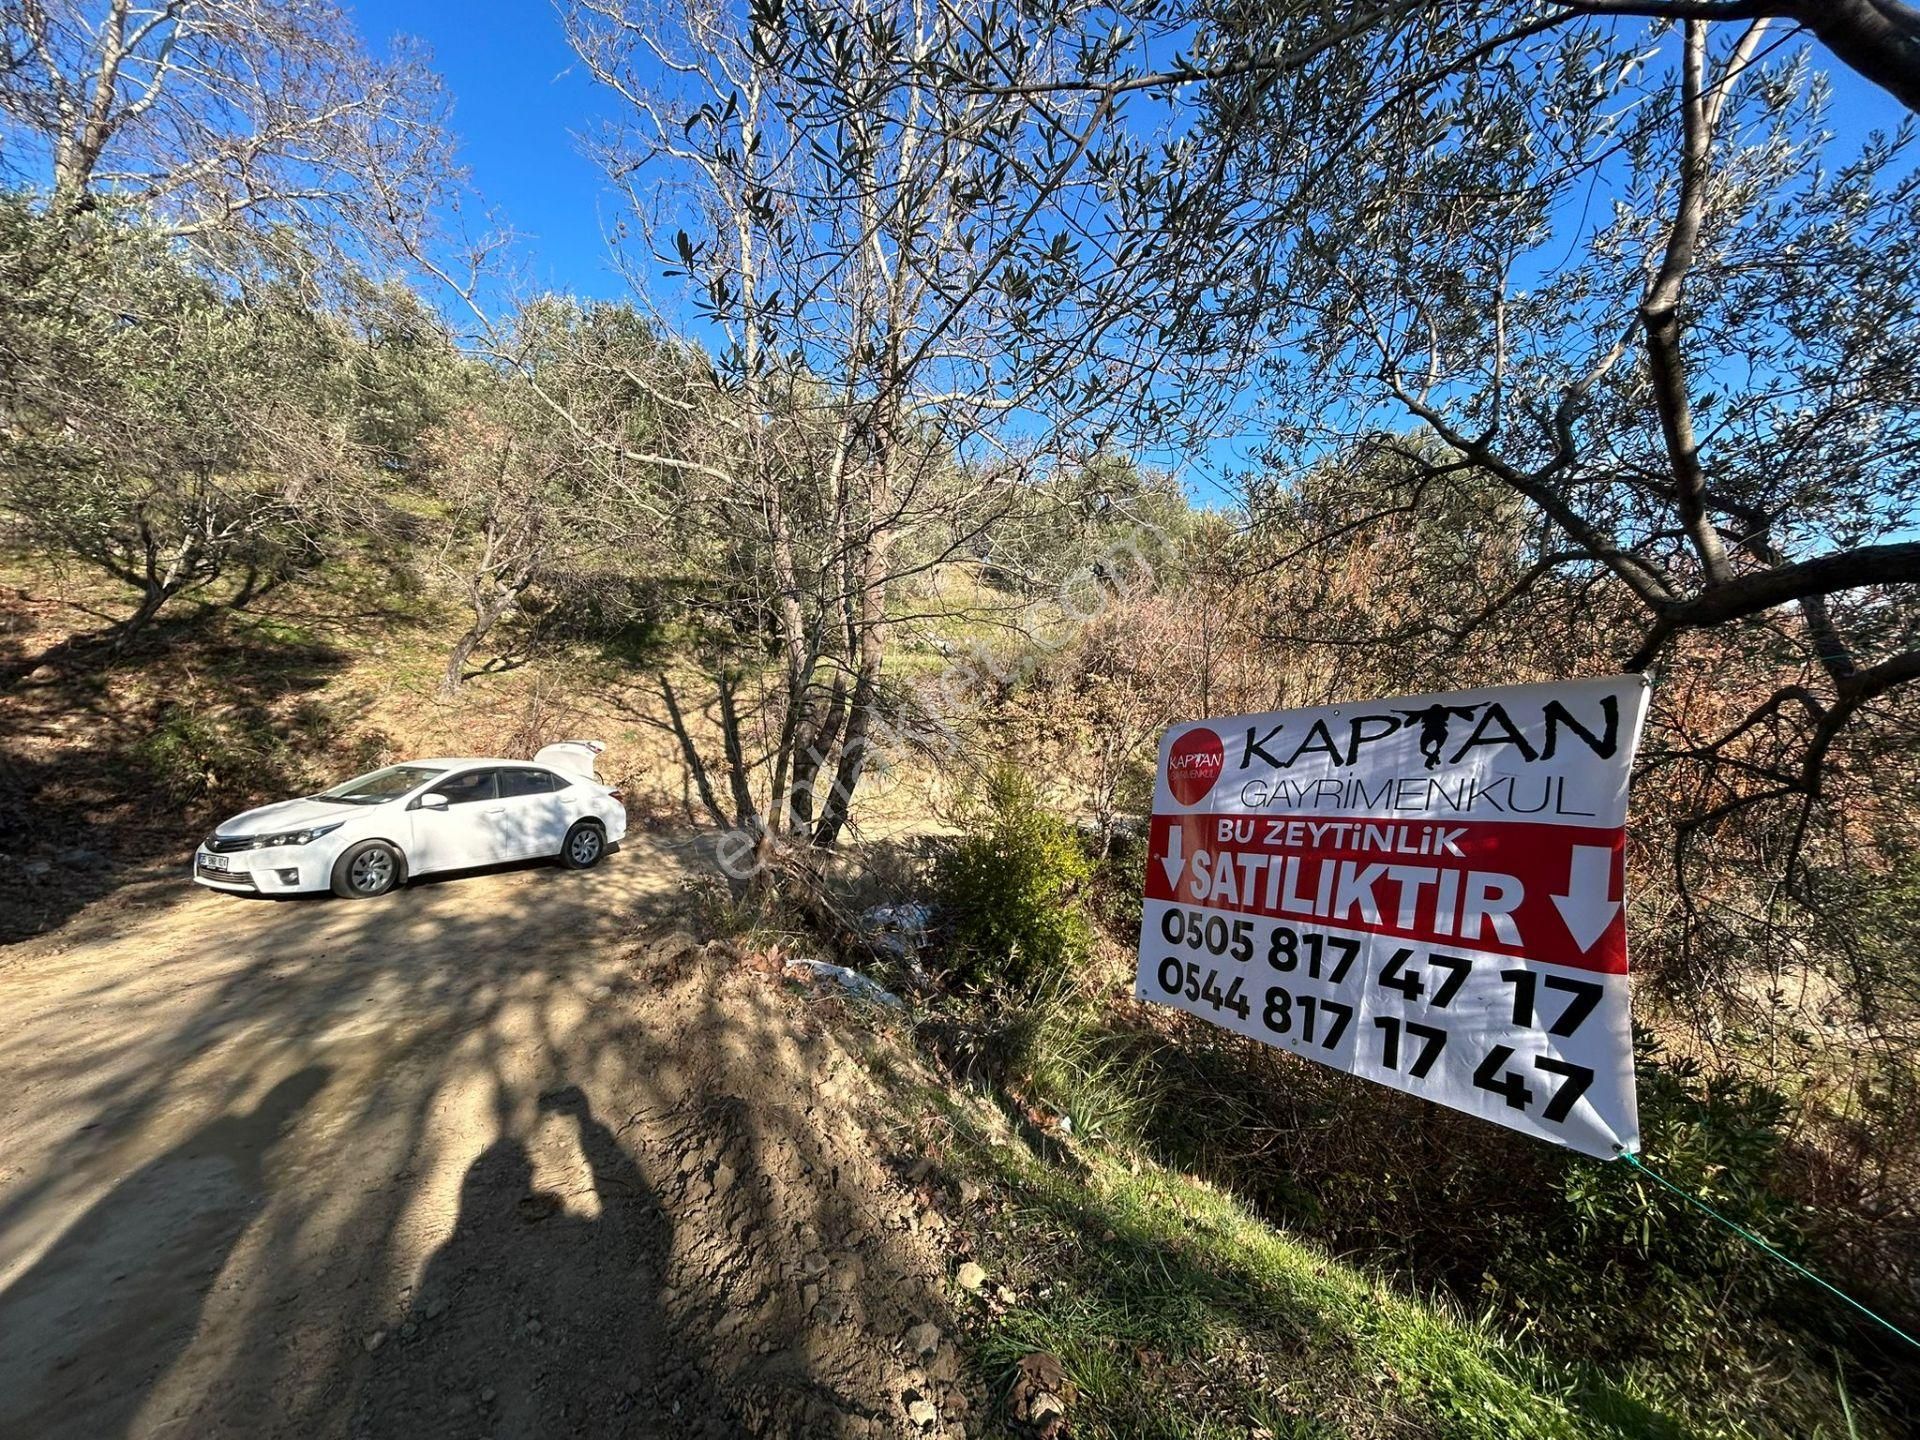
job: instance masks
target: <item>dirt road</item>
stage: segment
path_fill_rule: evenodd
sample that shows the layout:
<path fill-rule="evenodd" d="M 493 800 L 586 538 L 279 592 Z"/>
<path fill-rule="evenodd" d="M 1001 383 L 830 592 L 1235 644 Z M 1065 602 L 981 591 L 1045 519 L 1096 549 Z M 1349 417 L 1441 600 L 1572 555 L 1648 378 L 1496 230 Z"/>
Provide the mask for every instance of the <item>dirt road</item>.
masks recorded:
<path fill-rule="evenodd" d="M 861 1119 L 865 1078 L 828 1025 L 722 955 L 633 937 L 670 931 L 681 904 L 686 852 L 640 836 L 593 873 L 524 868 L 418 886 L 376 902 L 246 900 L 190 890 L 151 908 L 97 904 L 51 934 L 0 953 L 0 1434 L 9 1437 L 208 1436 L 963 1434 L 969 1394 L 955 1382 L 943 1258 L 927 1247 L 896 1174 Z"/>

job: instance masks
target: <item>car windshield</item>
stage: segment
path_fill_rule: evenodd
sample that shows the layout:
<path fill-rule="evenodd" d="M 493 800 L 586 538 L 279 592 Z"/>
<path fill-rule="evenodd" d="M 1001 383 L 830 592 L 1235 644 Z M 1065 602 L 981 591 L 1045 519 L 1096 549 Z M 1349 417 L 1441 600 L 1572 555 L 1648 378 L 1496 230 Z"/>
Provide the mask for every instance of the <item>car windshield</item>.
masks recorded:
<path fill-rule="evenodd" d="M 402 796 L 444 771 L 437 768 L 414 765 L 395 765 L 357 778 L 323 792 L 314 798 L 353 804 L 382 804 Z"/>

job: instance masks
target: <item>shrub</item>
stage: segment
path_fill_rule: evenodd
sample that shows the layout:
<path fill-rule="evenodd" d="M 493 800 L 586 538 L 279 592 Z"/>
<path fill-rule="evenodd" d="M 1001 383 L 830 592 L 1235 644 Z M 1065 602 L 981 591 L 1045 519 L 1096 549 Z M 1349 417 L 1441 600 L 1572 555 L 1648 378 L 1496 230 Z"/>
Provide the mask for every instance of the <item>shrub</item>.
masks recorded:
<path fill-rule="evenodd" d="M 968 985 L 1002 983 L 1023 989 L 1044 978 L 1068 972 L 1086 961 L 1093 935 L 1078 898 L 1090 877 L 1090 865 L 1070 825 L 1043 808 L 1030 781 L 1017 769 L 1004 765 L 990 775 L 971 830 L 939 864 L 936 880 L 941 909 L 949 924 L 955 980 Z"/>
<path fill-rule="evenodd" d="M 1846 1315 L 1811 1286 L 1625 1164 L 1579 1157 L 1183 1018 L 1099 1002 L 1080 985 L 1038 986 L 1032 1000 L 991 1018 L 991 1047 L 1022 1097 L 1070 1115 L 1076 1133 L 1142 1149 L 1159 1162 L 1233 1191 L 1263 1216 L 1397 1277 L 1422 1293 L 1437 1289 L 1579 1373 L 1592 1366 L 1627 1378 L 1635 1395 L 1702 1432 L 1769 1436 L 1835 1433 L 1833 1364 L 1851 1370 L 1869 1358 Z M 1650 1167 L 1816 1270 L 1827 1269 L 1805 1211 L 1792 1199 L 1782 1096 L 1727 1067 L 1708 1067 L 1644 1043 L 1639 1056 L 1639 1098 Z M 1867 1408 L 1890 1403 L 1869 1390 Z"/>
<path fill-rule="evenodd" d="M 1142 925 L 1144 900 L 1143 876 L 1149 859 L 1145 831 L 1116 833 L 1109 838 L 1106 855 L 1095 863 L 1090 908 L 1117 943 L 1128 949 L 1135 944 Z"/>
<path fill-rule="evenodd" d="M 315 700 L 301 700 L 284 719 L 256 709 L 208 706 L 190 698 L 166 703 L 152 730 L 137 743 L 134 751 L 148 782 L 169 800 L 185 806 L 216 809 L 282 797 L 317 779 L 336 779 L 383 764 L 392 742 L 378 730 L 344 736 L 332 710 Z"/>
<path fill-rule="evenodd" d="M 182 705 L 169 705 L 155 729 L 137 746 L 154 783 L 167 798 L 178 801 L 200 801 L 219 787 L 219 771 L 229 750 L 219 727 L 206 715 Z"/>
<path fill-rule="evenodd" d="M 1729 1310 L 1779 1317 L 1783 1306 L 1806 1300 L 1789 1271 L 1622 1163 L 1598 1165 L 1549 1153 L 1542 1203 L 1534 1213 L 1508 1212 L 1488 1281 L 1541 1307 L 1537 1327 L 1557 1342 L 1584 1341 L 1615 1357 L 1665 1350 L 1669 1359 L 1712 1354 Z M 1797 1213 L 1776 1187 L 1784 1106 L 1777 1092 L 1730 1074 L 1706 1074 L 1692 1059 L 1664 1057 L 1653 1043 L 1642 1043 L 1638 1073 L 1641 1115 L 1653 1165 L 1667 1178 L 1787 1250 L 1801 1250 Z"/>

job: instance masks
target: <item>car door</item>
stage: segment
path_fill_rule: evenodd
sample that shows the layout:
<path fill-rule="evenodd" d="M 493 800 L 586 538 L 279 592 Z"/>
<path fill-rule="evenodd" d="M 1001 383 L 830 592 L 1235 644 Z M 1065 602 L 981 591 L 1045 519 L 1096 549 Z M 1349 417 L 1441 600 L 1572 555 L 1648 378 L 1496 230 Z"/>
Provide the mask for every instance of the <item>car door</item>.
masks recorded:
<path fill-rule="evenodd" d="M 422 795 L 443 795 L 448 803 L 444 812 L 416 803 L 410 814 L 414 843 L 408 858 L 413 873 L 464 868 L 489 864 L 505 857 L 500 854 L 501 833 L 497 825 L 499 804 L 497 771 L 489 767 L 459 771 L 440 780 Z"/>
<path fill-rule="evenodd" d="M 542 767 L 503 767 L 499 772 L 499 815 L 497 821 L 506 853 L 501 858 L 518 859 L 552 856 L 560 852 L 566 831 L 566 814 L 555 793 L 555 777 Z"/>

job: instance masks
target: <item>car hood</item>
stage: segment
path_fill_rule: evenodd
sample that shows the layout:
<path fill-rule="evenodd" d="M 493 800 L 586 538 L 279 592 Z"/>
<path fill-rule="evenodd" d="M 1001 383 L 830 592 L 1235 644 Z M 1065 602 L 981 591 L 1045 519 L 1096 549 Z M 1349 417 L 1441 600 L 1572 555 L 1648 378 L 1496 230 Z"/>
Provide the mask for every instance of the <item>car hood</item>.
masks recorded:
<path fill-rule="evenodd" d="M 305 798 L 274 803 L 249 810 L 219 823 L 214 833 L 224 836 L 246 836 L 295 830 L 348 818 L 360 807 L 334 802 Z"/>

